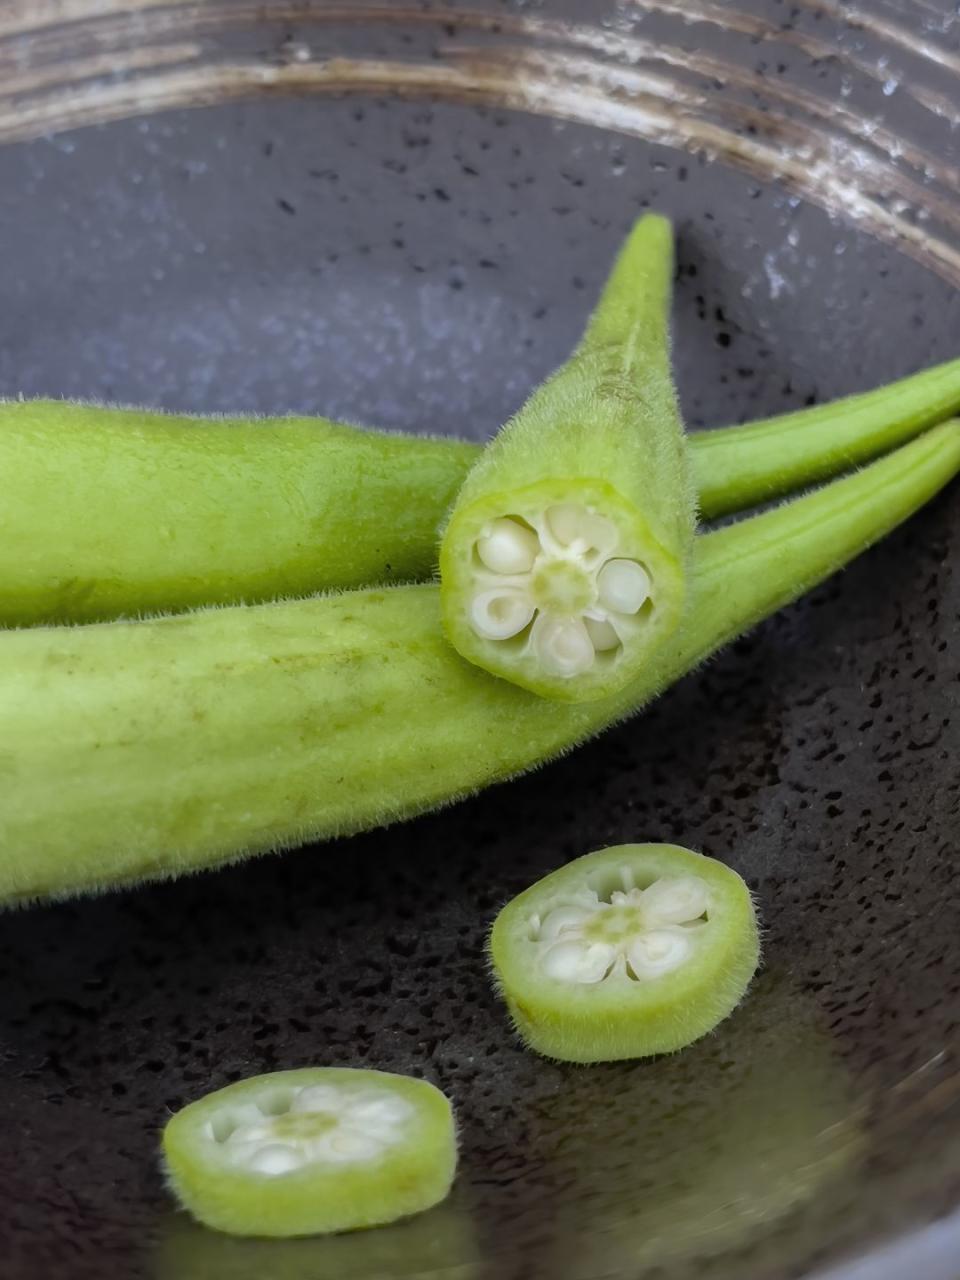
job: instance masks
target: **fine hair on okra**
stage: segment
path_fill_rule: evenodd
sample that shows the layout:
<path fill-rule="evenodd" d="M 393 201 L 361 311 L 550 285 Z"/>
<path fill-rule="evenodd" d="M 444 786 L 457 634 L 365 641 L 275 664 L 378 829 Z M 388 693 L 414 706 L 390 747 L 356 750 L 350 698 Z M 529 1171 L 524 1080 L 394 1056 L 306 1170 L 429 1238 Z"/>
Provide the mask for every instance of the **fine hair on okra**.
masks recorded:
<path fill-rule="evenodd" d="M 668 220 L 651 214 L 637 222 L 619 255 L 576 351 L 536 392 L 484 450 L 462 484 L 440 543 L 441 606 L 445 632 L 463 658 L 542 696 L 571 701 L 597 699 L 627 684 L 678 627 L 685 603 L 687 567 L 697 520 L 690 461 L 670 368 L 669 317 L 673 272 L 673 236 Z"/>
<path fill-rule="evenodd" d="M 482 447 L 465 441 L 401 435 L 336 424 L 321 418 L 207 418 L 44 400 L 0 401 L 0 626 L 97 621 L 218 604 L 251 603 L 338 588 L 429 579 L 435 570 L 437 531 Z M 863 394 L 751 424 L 688 434 L 690 460 L 701 512 L 705 519 L 751 507 L 869 460 L 960 410 L 960 359 Z"/>
<path fill-rule="evenodd" d="M 442 638 L 438 588 L 432 584 L 367 590 L 259 606 L 237 606 L 138 622 L 0 632 L 0 701 L 4 736 L 0 749 L 0 900 L 11 902 L 90 891 L 220 864 L 259 852 L 368 829 L 442 805 L 533 768 L 636 711 L 720 647 L 822 581 L 913 513 L 960 471 L 960 423 L 950 421 L 853 474 L 780 506 L 695 538 L 687 613 L 672 642 L 626 688 L 595 702 L 562 704 L 543 699 L 464 662 Z"/>

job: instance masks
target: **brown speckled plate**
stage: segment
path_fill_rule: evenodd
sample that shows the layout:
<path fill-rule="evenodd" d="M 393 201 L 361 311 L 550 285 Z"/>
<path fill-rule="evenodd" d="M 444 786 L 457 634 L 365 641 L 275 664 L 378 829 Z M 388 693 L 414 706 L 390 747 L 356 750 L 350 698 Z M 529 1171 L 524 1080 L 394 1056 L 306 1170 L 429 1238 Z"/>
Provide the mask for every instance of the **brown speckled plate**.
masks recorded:
<path fill-rule="evenodd" d="M 413 1276 L 531 1280 L 787 1280 L 955 1280 L 960 1271 L 960 938 L 956 865 L 960 820 L 960 490 L 956 486 L 887 542 L 675 688 L 646 714 L 536 775 L 406 826 L 192 879 L 0 918 L 0 1276 L 9 1280 L 310 1280 Z M 960 23 L 949 0 L 795 0 L 408 4 L 12 0 L 0 12 L 0 395 L 66 395 L 208 411 L 315 411 L 400 428 L 488 435 L 569 349 L 621 234 L 643 207 L 668 212 L 678 225 L 677 368 L 689 424 L 718 425 L 862 389 L 960 352 Z M 687 843 L 730 862 L 755 889 L 766 926 L 766 969 L 746 1005 L 713 1035 L 675 1058 L 587 1070 L 541 1063 L 517 1045 L 485 978 L 483 934 L 498 903 L 564 860 L 604 844 L 652 837 Z M 156 1163 L 157 1132 L 171 1108 L 242 1075 L 310 1063 L 360 1064 L 427 1075 L 455 1098 L 462 1130 L 462 1175 L 448 1204 L 403 1226 L 325 1241 L 237 1242 L 193 1227 L 169 1202 Z"/>

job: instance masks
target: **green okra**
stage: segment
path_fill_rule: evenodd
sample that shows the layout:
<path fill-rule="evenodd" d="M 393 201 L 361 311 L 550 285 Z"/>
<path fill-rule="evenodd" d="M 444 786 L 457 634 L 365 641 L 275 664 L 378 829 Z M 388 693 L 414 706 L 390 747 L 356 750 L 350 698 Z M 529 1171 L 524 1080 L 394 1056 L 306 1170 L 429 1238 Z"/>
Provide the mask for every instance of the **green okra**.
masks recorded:
<path fill-rule="evenodd" d="M 428 585 L 361 591 L 267 605 L 212 609 L 146 621 L 8 631 L 0 635 L 0 901 L 61 896 L 228 862 L 257 852 L 379 826 L 452 801 L 536 766 L 637 710 L 718 648 L 827 577 L 914 512 L 960 471 L 960 423 L 951 421 L 862 470 L 777 508 L 696 538 L 691 570 L 691 598 L 683 626 L 629 687 L 596 703 L 556 704 L 489 676 L 454 653 L 439 629 L 439 588 Z"/>
<path fill-rule="evenodd" d="M 923 431 L 954 416 L 960 409 L 960 359 L 954 359 L 872 390 L 808 408 L 732 427 L 698 433 L 692 437 L 694 470 L 704 517 L 711 519 L 742 511 L 851 469 L 909 441 Z"/>
<path fill-rule="evenodd" d="M 464 441 L 380 433 L 306 417 L 253 420 L 186 417 L 139 410 L 36 400 L 0 402 L 0 626 L 96 621 L 217 604 L 248 603 L 370 583 L 424 580 L 435 568 L 437 530 L 481 447 Z M 690 434 L 691 464 L 704 518 L 750 507 L 863 462 L 911 438 L 960 409 L 960 359 L 861 395 L 749 425 Z"/>
<path fill-rule="evenodd" d="M 381 1225 L 425 1210 L 441 1202 L 450 1190 L 456 1167 L 456 1136 L 451 1104 L 437 1088 L 423 1080 L 375 1070 L 343 1068 L 309 1068 L 268 1073 L 231 1084 L 181 1109 L 166 1124 L 162 1140 L 163 1162 L 173 1193 L 199 1222 L 233 1235 L 281 1237 L 321 1234 Z"/>
<path fill-rule="evenodd" d="M 29 401 L 0 404 L 0 624 L 29 625 L 39 622 L 86 621 L 238 601 L 258 601 L 380 581 L 402 582 L 429 574 L 434 559 L 438 518 L 455 494 L 475 449 L 465 443 L 370 431 L 318 419 L 289 418 L 272 420 L 192 419 L 141 411 Z"/>
<path fill-rule="evenodd" d="M 486 448 L 462 484 L 440 543 L 441 608 L 446 635 L 461 655 L 486 670 L 546 697 L 572 701 L 598 699 L 631 681 L 679 625 L 685 603 L 687 567 L 697 520 L 689 457 L 670 368 L 669 315 L 673 270 L 673 237 L 669 221 L 651 214 L 637 222 L 615 264 L 583 337 L 570 359 L 547 380 Z"/>
<path fill-rule="evenodd" d="M 742 878 L 722 863 L 681 847 L 664 844 L 619 845 L 585 855 L 556 870 L 511 900 L 498 914 L 490 934 L 489 952 L 495 978 L 517 1031 L 527 1045 L 548 1057 L 578 1063 L 645 1057 L 679 1050 L 709 1032 L 740 1003 L 759 962 L 759 933 L 751 896 Z"/>

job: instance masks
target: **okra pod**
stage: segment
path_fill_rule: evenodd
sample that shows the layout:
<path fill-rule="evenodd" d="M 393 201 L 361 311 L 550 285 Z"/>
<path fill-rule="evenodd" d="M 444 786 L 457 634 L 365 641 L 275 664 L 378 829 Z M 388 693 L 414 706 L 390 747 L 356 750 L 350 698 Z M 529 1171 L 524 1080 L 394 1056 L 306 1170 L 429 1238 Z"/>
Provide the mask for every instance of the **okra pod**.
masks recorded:
<path fill-rule="evenodd" d="M 670 367 L 669 318 L 673 271 L 673 235 L 669 221 L 651 214 L 637 223 L 618 257 L 583 338 L 570 359 L 540 387 L 484 451 L 463 482 L 440 542 L 441 607 L 445 631 L 454 647 L 470 661 L 533 692 L 565 701 L 594 700 L 627 685 L 679 625 L 686 596 L 687 566 L 697 521 L 689 460 Z"/>
<path fill-rule="evenodd" d="M 481 447 L 470 442 L 370 431 L 313 418 L 242 419 L 185 417 L 141 410 L 33 400 L 0 402 L 0 627 L 91 621 L 309 594 L 320 590 L 428 579 L 436 566 L 438 528 Z M 869 460 L 960 410 L 960 359 L 870 392 L 764 421 L 688 435 L 694 479 L 703 518 L 745 509 Z"/>
<path fill-rule="evenodd" d="M 441 636 L 438 587 L 430 585 L 368 590 L 267 605 L 212 609 L 146 621 L 8 631 L 0 635 L 0 900 L 68 895 L 224 863 L 250 854 L 380 826 L 447 803 L 536 766 L 636 711 L 721 646 L 830 575 L 920 507 L 960 470 L 960 423 L 951 421 L 862 470 L 777 508 L 696 538 L 688 612 L 674 638 L 627 688 L 596 703 L 556 704 L 489 676 L 457 655 Z"/>

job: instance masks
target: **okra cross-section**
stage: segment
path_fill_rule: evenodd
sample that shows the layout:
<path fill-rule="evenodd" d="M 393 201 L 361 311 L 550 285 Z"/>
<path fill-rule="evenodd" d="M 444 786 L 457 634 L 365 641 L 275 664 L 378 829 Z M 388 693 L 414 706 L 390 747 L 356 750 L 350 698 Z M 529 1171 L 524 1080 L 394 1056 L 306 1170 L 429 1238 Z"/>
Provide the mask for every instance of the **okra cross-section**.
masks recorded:
<path fill-rule="evenodd" d="M 278 1237 L 317 1234 L 378 1225 L 425 1210 L 444 1199 L 452 1183 L 456 1164 L 456 1140 L 451 1106 L 441 1091 L 423 1081 L 379 1071 L 341 1068 L 310 1068 L 268 1074 L 230 1085 L 185 1107 L 168 1122 L 163 1135 L 163 1154 L 172 1189 L 185 1207 L 203 1224 L 231 1234 Z"/>
<path fill-rule="evenodd" d="M 600 672 L 619 659 L 625 646 L 634 645 L 648 626 L 654 605 L 650 561 L 660 559 L 655 550 L 639 547 L 630 535 L 629 513 L 611 519 L 616 505 L 598 495 L 588 502 L 519 503 L 516 513 L 484 523 L 475 544 L 474 593 L 468 604 L 470 625 L 478 637 L 494 642 L 514 643 L 517 657 L 525 658 L 546 677 L 561 680 Z"/>
<path fill-rule="evenodd" d="M 751 896 L 740 876 L 719 862 L 675 845 L 618 845 L 581 858 L 551 874 L 512 900 L 497 917 L 490 937 L 490 953 L 497 980 L 520 1035 L 529 1046 L 547 1056 L 568 1061 L 589 1062 L 641 1057 L 677 1050 L 710 1031 L 740 1003 L 759 960 L 759 935 Z"/>
<path fill-rule="evenodd" d="M 481 455 L 464 482 L 441 541 L 441 593 L 445 630 L 460 654 L 480 667 L 543 696 L 572 702 L 595 700 L 625 685 L 678 626 L 682 613 L 695 513 L 690 465 L 670 372 L 668 321 L 673 259 L 670 223 L 653 215 L 638 222 L 619 256 L 579 346 L 567 363 L 545 382 Z"/>

